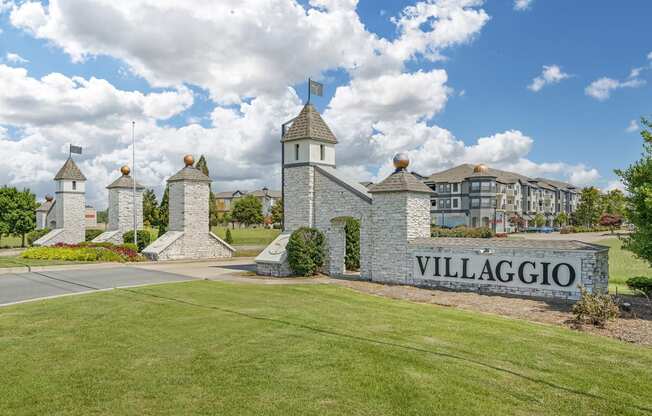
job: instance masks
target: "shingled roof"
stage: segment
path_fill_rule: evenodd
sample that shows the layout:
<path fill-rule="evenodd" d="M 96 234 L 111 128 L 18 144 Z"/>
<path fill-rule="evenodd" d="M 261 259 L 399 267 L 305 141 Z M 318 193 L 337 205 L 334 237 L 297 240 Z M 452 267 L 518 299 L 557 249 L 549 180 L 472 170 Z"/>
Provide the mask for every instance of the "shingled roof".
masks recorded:
<path fill-rule="evenodd" d="M 53 200 L 49 201 L 45 200 L 36 210 L 36 212 L 49 212 L 54 202 Z"/>
<path fill-rule="evenodd" d="M 168 182 L 181 181 L 209 182 L 212 182 L 212 180 L 202 172 L 198 169 L 192 166 L 186 166 L 174 175 L 167 180 Z"/>
<path fill-rule="evenodd" d="M 405 170 L 402 170 L 395 172 L 379 183 L 369 186 L 368 193 L 393 192 L 407 192 L 430 193 L 434 193 L 431 189 L 413 175 Z"/>
<path fill-rule="evenodd" d="M 124 188 L 133 189 L 133 183 L 134 181 L 131 175 L 122 175 L 112 183 L 106 187 L 107 189 L 120 188 Z M 144 187 L 136 181 L 136 189 L 144 189 Z"/>
<path fill-rule="evenodd" d="M 61 168 L 55 176 L 53 180 L 72 180 L 85 181 L 86 178 L 75 163 L 72 158 L 69 157 Z"/>
<path fill-rule="evenodd" d="M 319 113 L 312 104 L 306 104 L 283 137 L 282 142 L 304 139 L 312 139 L 330 143 L 337 143 L 337 139 L 324 121 Z"/>

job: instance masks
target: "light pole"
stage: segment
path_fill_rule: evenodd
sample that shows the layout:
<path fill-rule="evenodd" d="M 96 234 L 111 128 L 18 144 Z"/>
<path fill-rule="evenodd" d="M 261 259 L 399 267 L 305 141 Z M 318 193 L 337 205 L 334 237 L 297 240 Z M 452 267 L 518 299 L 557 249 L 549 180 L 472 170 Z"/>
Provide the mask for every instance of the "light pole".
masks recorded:
<path fill-rule="evenodd" d="M 132 181 L 132 185 L 133 220 L 134 240 L 134 244 L 137 248 L 137 226 L 136 203 L 136 191 L 135 168 L 135 121 L 132 121 Z"/>

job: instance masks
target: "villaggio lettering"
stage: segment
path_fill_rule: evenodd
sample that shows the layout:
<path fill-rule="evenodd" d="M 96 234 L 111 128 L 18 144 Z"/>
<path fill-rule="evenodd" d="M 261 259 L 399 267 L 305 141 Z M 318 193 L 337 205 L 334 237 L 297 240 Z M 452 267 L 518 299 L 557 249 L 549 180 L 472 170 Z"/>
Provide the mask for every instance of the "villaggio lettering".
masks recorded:
<path fill-rule="evenodd" d="M 581 262 L 578 258 L 560 259 L 533 259 L 513 257 L 505 257 L 489 255 L 453 255 L 439 256 L 424 254 L 417 254 L 414 259 L 414 278 L 419 279 L 425 279 L 483 285 L 505 285 L 521 287 L 538 287 L 548 289 L 556 289 L 573 288 L 578 284 Z"/>

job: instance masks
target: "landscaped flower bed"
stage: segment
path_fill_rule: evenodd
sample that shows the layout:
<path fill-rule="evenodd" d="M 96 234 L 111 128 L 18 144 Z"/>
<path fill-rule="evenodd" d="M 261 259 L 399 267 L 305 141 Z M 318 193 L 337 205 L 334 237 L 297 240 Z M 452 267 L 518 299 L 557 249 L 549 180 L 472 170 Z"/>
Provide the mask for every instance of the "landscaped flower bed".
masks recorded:
<path fill-rule="evenodd" d="M 102 262 L 135 262 L 144 260 L 144 257 L 140 255 L 132 244 L 116 245 L 109 243 L 91 243 L 69 244 L 60 243 L 50 247 L 33 247 L 28 249 L 21 254 L 21 257 L 27 259 L 52 260 Z"/>

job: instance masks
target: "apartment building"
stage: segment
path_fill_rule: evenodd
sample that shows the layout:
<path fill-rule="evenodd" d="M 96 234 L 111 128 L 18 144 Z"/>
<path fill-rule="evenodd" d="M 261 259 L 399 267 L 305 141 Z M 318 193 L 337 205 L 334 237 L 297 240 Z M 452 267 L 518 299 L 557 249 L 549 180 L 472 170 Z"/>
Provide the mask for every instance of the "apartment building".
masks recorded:
<path fill-rule="evenodd" d="M 472 227 L 489 227 L 498 232 L 516 232 L 515 225 L 509 221 L 515 214 L 524 219 L 526 226 L 534 225 L 533 220 L 538 213 L 544 216 L 547 225 L 552 226 L 555 218 L 560 212 L 573 213 L 579 201 L 579 189 L 570 184 L 544 178 L 532 178 L 516 173 L 493 169 L 483 165 L 463 164 L 430 176 L 423 181 L 435 192 L 431 198 L 431 219 L 433 224 L 449 227 L 461 225 Z"/>
<path fill-rule="evenodd" d="M 216 204 L 218 212 L 222 213 L 231 212 L 234 201 L 247 195 L 252 195 L 259 199 L 262 205 L 262 210 L 263 216 L 267 216 L 271 214 L 271 210 L 276 201 L 281 198 L 281 192 L 279 191 L 270 190 L 266 187 L 259 190 L 251 191 L 252 192 L 238 190 L 234 191 L 220 192 L 215 194 Z"/>

